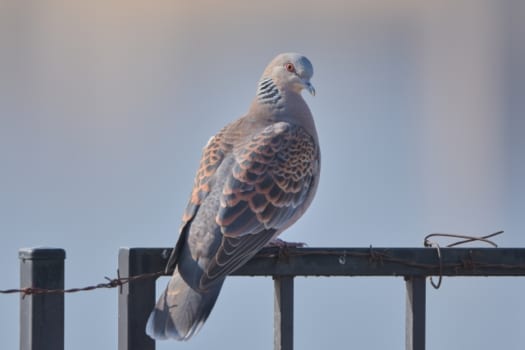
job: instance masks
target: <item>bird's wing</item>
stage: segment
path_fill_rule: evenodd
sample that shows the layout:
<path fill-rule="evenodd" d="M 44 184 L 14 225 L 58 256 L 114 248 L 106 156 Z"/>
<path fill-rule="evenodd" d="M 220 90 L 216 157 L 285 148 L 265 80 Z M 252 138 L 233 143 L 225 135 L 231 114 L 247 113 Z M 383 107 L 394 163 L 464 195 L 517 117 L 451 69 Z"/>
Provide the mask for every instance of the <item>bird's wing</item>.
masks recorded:
<path fill-rule="evenodd" d="M 220 201 L 220 207 L 216 217 L 216 222 L 219 226 L 223 235 L 221 244 L 202 276 L 200 286 L 205 289 L 216 280 L 222 278 L 242 265 L 270 241 L 275 234 L 283 230 L 295 221 L 304 209 L 303 205 L 313 194 L 311 190 L 314 178 L 318 176 L 319 163 L 319 150 L 314 138 L 299 126 L 284 122 L 279 122 L 270 125 L 233 148 L 235 162 L 224 184 Z M 199 193 L 194 191 L 197 198 Z"/>
<path fill-rule="evenodd" d="M 180 234 L 177 243 L 168 260 L 165 270 L 167 272 L 171 271 L 176 265 L 182 248 L 185 243 L 189 224 L 193 219 L 198 209 L 210 191 L 215 181 L 215 174 L 224 158 L 226 153 L 230 152 L 232 148 L 232 140 L 227 134 L 228 125 L 210 139 L 204 148 L 200 163 L 199 168 L 195 177 L 194 183 L 190 198 L 183 215 L 180 230 Z"/>

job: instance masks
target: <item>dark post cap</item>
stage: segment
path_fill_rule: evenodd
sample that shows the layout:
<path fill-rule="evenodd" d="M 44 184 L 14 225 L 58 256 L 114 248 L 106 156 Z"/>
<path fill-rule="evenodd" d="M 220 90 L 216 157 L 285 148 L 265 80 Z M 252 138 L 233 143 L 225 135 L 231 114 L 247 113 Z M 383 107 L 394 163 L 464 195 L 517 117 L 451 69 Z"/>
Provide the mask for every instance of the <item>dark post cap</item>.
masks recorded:
<path fill-rule="evenodd" d="M 19 249 L 19 259 L 24 260 L 64 260 L 66 256 L 65 250 L 60 248 L 53 248 L 40 247 L 36 248 L 23 248 Z"/>

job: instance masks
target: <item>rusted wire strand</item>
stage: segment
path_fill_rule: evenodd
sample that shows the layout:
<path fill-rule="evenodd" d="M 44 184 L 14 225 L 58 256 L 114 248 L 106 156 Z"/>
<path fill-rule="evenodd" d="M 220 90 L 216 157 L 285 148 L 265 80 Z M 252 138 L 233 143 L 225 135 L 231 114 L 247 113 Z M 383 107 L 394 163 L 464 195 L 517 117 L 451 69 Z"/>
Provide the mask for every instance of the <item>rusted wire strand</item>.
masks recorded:
<path fill-rule="evenodd" d="M 452 247 L 476 241 L 484 242 L 496 248 L 497 248 L 497 244 L 491 240 L 487 239 L 501 234 L 505 232 L 501 230 L 494 233 L 487 235 L 479 237 L 460 234 L 438 233 L 433 233 L 426 236 L 424 240 L 424 247 L 431 247 L 433 242 L 428 239 L 434 237 L 442 237 L 462 239 L 461 241 L 453 242 L 445 247 Z"/>
<path fill-rule="evenodd" d="M 79 288 L 59 289 L 46 289 L 42 288 L 28 287 L 17 289 L 0 290 L 0 294 L 10 294 L 19 293 L 24 296 L 28 295 L 51 294 L 62 294 L 96 290 L 97 289 L 122 287 L 124 285 L 132 281 L 154 278 L 158 277 L 164 274 L 164 271 L 161 271 L 153 273 L 142 274 L 129 277 L 121 277 L 117 270 L 117 278 L 112 279 L 108 277 L 104 277 L 108 282 Z"/>
<path fill-rule="evenodd" d="M 444 270 L 474 270 L 480 268 L 494 268 L 504 270 L 525 270 L 525 264 L 518 264 L 514 265 L 504 264 L 496 264 L 482 263 L 477 261 L 471 256 L 460 261 L 449 263 L 443 262 L 439 243 L 430 241 L 429 238 L 437 236 L 451 238 L 449 237 L 458 238 L 462 240 L 448 245 L 450 247 L 474 241 L 481 241 L 496 247 L 494 242 L 487 239 L 503 233 L 503 231 L 499 231 L 492 234 L 480 237 L 461 235 L 433 233 L 425 237 L 425 246 L 436 248 L 437 254 L 437 263 L 433 264 L 425 263 L 421 263 L 396 257 L 388 254 L 388 249 L 374 249 L 370 245 L 370 249 L 365 252 L 352 252 L 344 251 L 343 256 L 340 251 L 335 251 L 327 249 L 321 249 L 295 250 L 287 248 L 276 249 L 269 251 L 263 251 L 257 254 L 257 258 L 273 258 L 280 260 L 290 257 L 316 255 L 337 256 L 341 264 L 345 263 L 347 258 L 359 258 L 368 260 L 368 264 L 374 264 L 395 263 L 402 266 L 411 267 L 428 270 L 431 283 L 437 290 L 441 285 Z M 117 270 L 117 278 L 113 278 L 105 277 L 107 282 L 80 288 L 58 289 L 49 289 L 26 287 L 27 288 L 0 290 L 0 294 L 10 294 L 19 293 L 23 295 L 54 294 L 74 293 L 79 292 L 105 288 L 122 288 L 122 286 L 130 282 L 139 280 L 156 278 L 167 274 L 164 270 L 158 272 L 142 274 L 128 277 L 121 277 Z M 439 279 L 436 284 L 432 279 L 431 274 L 437 274 Z"/>
<path fill-rule="evenodd" d="M 421 263 L 396 257 L 387 253 L 389 249 L 375 249 L 371 247 L 369 251 L 361 253 L 345 251 L 343 256 L 340 251 L 334 251 L 319 249 L 304 251 L 296 251 L 290 250 L 286 253 L 286 257 L 291 257 L 315 255 L 319 255 L 334 256 L 345 261 L 349 258 L 353 258 L 366 259 L 369 264 L 374 264 L 395 263 L 402 266 L 411 267 L 427 270 L 430 275 L 435 274 L 441 277 L 444 270 L 474 270 L 482 268 L 491 268 L 503 270 L 510 270 L 525 271 L 525 264 L 518 264 L 514 265 L 506 264 L 484 263 L 477 261 L 471 256 L 460 261 L 446 263 L 442 261 L 441 251 L 438 255 L 438 260 L 436 264 Z M 112 279 L 105 277 L 108 282 L 98 284 L 80 288 L 58 289 L 48 289 L 27 287 L 19 289 L 14 289 L 0 290 L 0 294 L 8 294 L 19 293 L 25 295 L 52 294 L 74 293 L 78 292 L 95 290 L 96 289 L 121 287 L 130 282 L 139 280 L 155 278 L 166 275 L 165 271 L 158 271 L 158 272 L 142 274 L 129 277 L 119 277 Z M 284 258 L 276 251 L 259 253 L 256 257 L 263 258 L 274 258 L 278 260 Z"/>
<path fill-rule="evenodd" d="M 435 289 L 439 289 L 441 285 L 443 276 L 443 266 L 440 247 L 438 242 L 429 241 L 431 237 L 441 237 L 461 239 L 460 241 L 454 242 L 445 247 L 452 247 L 476 241 L 484 242 L 496 248 L 497 248 L 497 244 L 491 240 L 487 239 L 501 234 L 505 231 L 501 230 L 494 233 L 487 235 L 479 237 L 460 234 L 437 233 L 433 233 L 426 236 L 424 240 L 424 246 L 436 248 L 437 255 L 439 263 L 439 270 L 438 281 L 436 284 L 433 280 L 432 276 L 429 277 L 430 283 Z"/>

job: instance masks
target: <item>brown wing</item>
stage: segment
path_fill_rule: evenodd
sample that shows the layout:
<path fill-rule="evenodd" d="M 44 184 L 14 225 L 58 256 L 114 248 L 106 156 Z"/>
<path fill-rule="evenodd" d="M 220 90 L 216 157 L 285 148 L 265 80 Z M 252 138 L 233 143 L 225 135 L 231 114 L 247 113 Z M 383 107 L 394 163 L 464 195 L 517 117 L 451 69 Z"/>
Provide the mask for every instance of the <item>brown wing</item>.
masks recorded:
<path fill-rule="evenodd" d="M 204 147 L 199 168 L 195 177 L 194 184 L 190 198 L 183 215 L 179 239 L 168 260 L 165 270 L 167 272 L 174 268 L 183 245 L 185 244 L 188 224 L 193 218 L 202 202 L 209 193 L 215 180 L 214 174 L 220 165 L 226 153 L 231 151 L 232 145 L 226 134 L 227 126 L 208 141 L 207 145 Z"/>
<path fill-rule="evenodd" d="M 204 289 L 215 280 L 224 276 L 241 266 L 266 244 L 277 232 L 281 231 L 298 218 L 297 213 L 303 210 L 302 206 L 309 196 L 318 167 L 319 152 L 313 137 L 300 127 L 282 121 L 268 126 L 250 140 L 234 149 L 235 163 L 229 176 L 225 181 L 220 202 L 220 209 L 215 219 L 223 234 L 222 243 L 207 269 L 201 280 L 201 287 Z"/>

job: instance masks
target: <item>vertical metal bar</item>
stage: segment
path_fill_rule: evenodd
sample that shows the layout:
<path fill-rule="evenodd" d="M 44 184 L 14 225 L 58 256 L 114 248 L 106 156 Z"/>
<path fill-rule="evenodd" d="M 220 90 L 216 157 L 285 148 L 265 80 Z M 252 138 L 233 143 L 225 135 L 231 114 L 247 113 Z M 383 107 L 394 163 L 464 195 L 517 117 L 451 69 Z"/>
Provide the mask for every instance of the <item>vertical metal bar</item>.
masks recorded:
<path fill-rule="evenodd" d="M 426 328 L 425 324 L 426 312 L 426 281 L 424 277 L 405 277 L 407 290 L 406 307 L 406 350 L 425 350 L 425 336 Z"/>
<path fill-rule="evenodd" d="M 20 350 L 64 350 L 64 293 L 59 293 L 53 294 L 21 295 L 20 302 Z M 64 269 L 65 251 L 61 249 L 47 248 L 25 248 L 19 250 L 20 268 L 20 288 L 64 289 Z"/>
<path fill-rule="evenodd" d="M 155 278 L 133 281 L 123 285 L 118 297 L 118 350 L 155 350 L 155 341 L 145 334 L 145 328 L 149 314 L 153 308 L 155 303 Z M 128 277 L 151 272 L 151 260 L 147 254 L 142 254 L 143 250 L 139 249 L 121 248 L 119 251 L 119 271 L 121 277 Z"/>
<path fill-rule="evenodd" d="M 274 350 L 293 350 L 293 327 L 294 295 L 294 276 L 284 276 L 282 277 L 274 277 L 274 288 L 275 292 L 274 305 Z"/>

